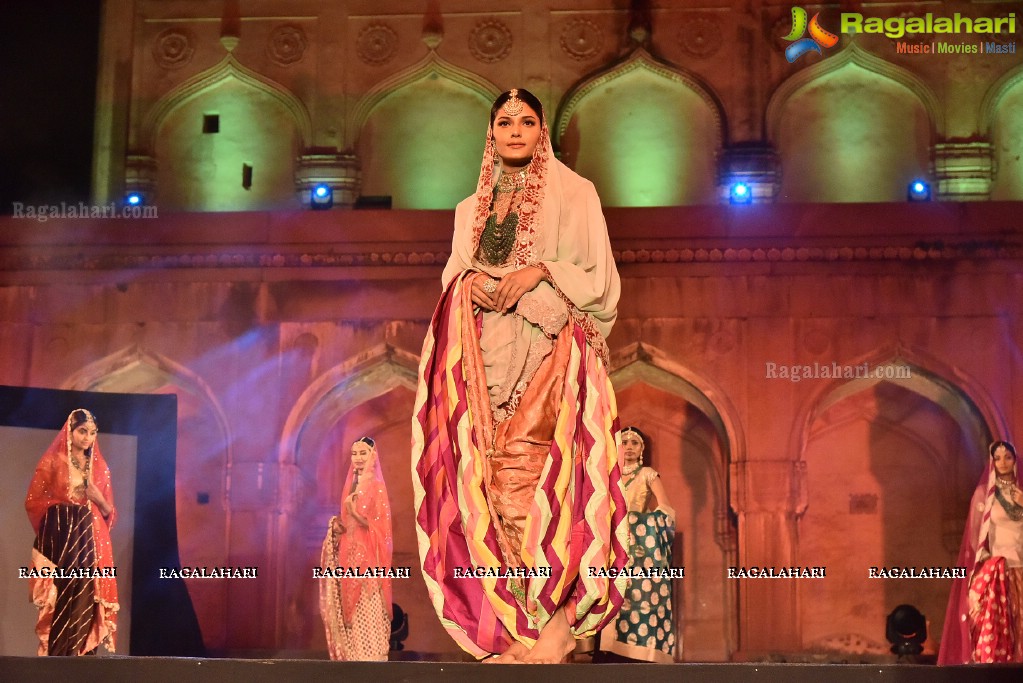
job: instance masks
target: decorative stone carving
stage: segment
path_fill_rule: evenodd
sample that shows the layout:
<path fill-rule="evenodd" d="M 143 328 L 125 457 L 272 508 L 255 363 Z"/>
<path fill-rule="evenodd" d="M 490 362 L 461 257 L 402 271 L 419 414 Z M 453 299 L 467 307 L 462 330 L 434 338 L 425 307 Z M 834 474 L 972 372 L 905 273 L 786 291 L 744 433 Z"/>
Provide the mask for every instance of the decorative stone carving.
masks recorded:
<path fill-rule="evenodd" d="M 272 32 L 267 43 L 267 55 L 275 63 L 281 66 L 287 66 L 301 61 L 307 46 L 307 41 L 305 33 L 300 27 L 289 25 L 277 26 Z"/>
<path fill-rule="evenodd" d="M 513 40 L 511 31 L 504 23 L 498 20 L 487 20 L 478 24 L 469 36 L 469 48 L 471 52 L 479 61 L 487 63 L 495 63 L 505 58 L 511 51 Z"/>
<path fill-rule="evenodd" d="M 63 270 L 179 269 L 198 268 L 251 268 L 255 267 L 296 268 L 443 265 L 449 256 L 447 252 L 421 251 L 368 251 L 339 253 L 332 250 L 318 250 L 299 253 L 274 250 L 269 247 L 261 251 L 244 250 L 239 252 L 139 254 L 127 253 L 66 253 L 28 248 L 13 248 L 0 255 L 0 271 Z M 807 261 L 820 262 L 907 262 L 1003 259 L 1023 260 L 1023 246 L 1007 241 L 976 242 L 965 239 L 958 243 L 919 243 L 914 247 L 851 247 L 742 249 L 712 248 L 669 250 L 664 252 L 663 263 L 730 263 Z M 618 264 L 644 263 L 652 260 L 644 250 L 626 250 L 612 252 Z M 732 343 L 726 336 L 713 341 L 714 348 L 720 352 Z M 341 202 L 351 201 L 352 190 L 341 187 Z M 961 535 L 961 527 L 948 532 Z"/>
<path fill-rule="evenodd" d="M 932 165 L 933 177 L 937 182 L 936 193 L 938 198 L 944 201 L 981 201 L 989 198 L 995 171 L 992 143 L 982 140 L 975 141 L 949 142 L 936 143 L 932 148 Z"/>
<path fill-rule="evenodd" d="M 357 54 L 362 61 L 368 64 L 376 66 L 382 65 L 390 61 L 395 55 L 397 51 L 398 36 L 395 31 L 385 24 L 373 24 L 362 29 L 359 33 L 356 43 Z"/>
<path fill-rule="evenodd" d="M 137 192 L 147 197 L 151 197 L 156 187 L 157 163 L 153 157 L 146 155 L 127 155 L 125 166 L 125 192 Z"/>
<path fill-rule="evenodd" d="M 192 59 L 195 49 L 191 35 L 183 29 L 171 28 L 163 31 L 154 38 L 152 53 L 157 64 L 164 69 L 175 69 L 184 66 Z"/>
<path fill-rule="evenodd" d="M 716 54 L 722 45 L 722 27 L 720 22 L 716 17 L 698 16 L 690 20 L 685 21 L 679 33 L 678 41 L 684 53 L 693 57 L 706 58 Z"/>
<path fill-rule="evenodd" d="M 563 51 L 571 57 L 578 60 L 584 60 L 592 58 L 599 54 L 603 46 L 604 38 L 598 26 L 592 21 L 582 18 L 578 18 L 569 22 L 563 29 L 560 35 L 560 44 Z"/>

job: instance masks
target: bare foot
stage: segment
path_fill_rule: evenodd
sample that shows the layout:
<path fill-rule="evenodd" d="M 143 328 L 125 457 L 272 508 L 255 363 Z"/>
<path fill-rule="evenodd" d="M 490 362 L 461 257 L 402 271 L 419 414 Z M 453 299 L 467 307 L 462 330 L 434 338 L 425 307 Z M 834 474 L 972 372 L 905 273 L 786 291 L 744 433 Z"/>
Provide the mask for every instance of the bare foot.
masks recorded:
<path fill-rule="evenodd" d="M 483 660 L 484 663 L 492 664 L 518 664 L 523 663 L 523 659 L 529 652 L 528 648 L 520 642 L 516 641 L 504 652 L 497 656 Z"/>
<path fill-rule="evenodd" d="M 522 660 L 524 663 L 537 664 L 543 664 L 564 663 L 575 650 L 575 640 L 571 633 L 563 607 L 558 609 L 541 631 L 540 635 L 535 645 Z"/>

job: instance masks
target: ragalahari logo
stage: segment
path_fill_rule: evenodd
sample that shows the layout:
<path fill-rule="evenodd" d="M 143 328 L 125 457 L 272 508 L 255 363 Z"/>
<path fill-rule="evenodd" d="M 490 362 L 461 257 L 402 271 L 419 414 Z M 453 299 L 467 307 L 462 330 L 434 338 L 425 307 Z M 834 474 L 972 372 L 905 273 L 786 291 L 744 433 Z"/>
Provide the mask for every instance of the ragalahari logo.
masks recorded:
<path fill-rule="evenodd" d="M 807 12 L 802 7 L 792 7 L 792 28 L 790 32 L 784 39 L 788 41 L 795 41 L 785 49 L 785 55 L 788 62 L 792 63 L 808 52 L 813 51 L 823 55 L 822 48 L 830 48 L 837 44 L 839 37 L 820 26 L 819 19 L 819 13 L 814 15 L 811 21 L 807 21 Z M 802 37 L 808 31 L 810 37 Z"/>

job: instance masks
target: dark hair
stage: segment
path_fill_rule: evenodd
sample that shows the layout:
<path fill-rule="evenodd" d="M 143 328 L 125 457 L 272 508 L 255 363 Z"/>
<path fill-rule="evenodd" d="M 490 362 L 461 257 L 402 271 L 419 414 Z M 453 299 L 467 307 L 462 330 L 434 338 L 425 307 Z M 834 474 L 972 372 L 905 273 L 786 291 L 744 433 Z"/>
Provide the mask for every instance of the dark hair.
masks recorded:
<path fill-rule="evenodd" d="M 372 438 L 367 436 L 363 436 L 355 441 L 355 443 L 361 442 L 367 444 L 371 448 L 375 448 L 375 442 Z"/>
<path fill-rule="evenodd" d="M 77 409 L 72 412 L 69 420 L 70 424 L 69 430 L 73 431 L 83 424 L 90 421 L 98 425 L 95 416 L 90 412 L 84 409 Z"/>
<path fill-rule="evenodd" d="M 541 103 L 538 98 L 527 90 L 518 87 L 516 94 L 518 98 L 535 111 L 540 118 L 541 122 L 543 121 L 543 108 Z M 510 89 L 498 96 L 491 109 L 490 118 L 490 123 L 493 124 L 498 113 L 504 105 L 512 97 Z"/>
<path fill-rule="evenodd" d="M 1005 447 L 1013 456 L 1015 460 L 1016 457 L 1016 452 L 1014 446 L 1010 442 L 1002 440 L 992 441 L 989 447 L 989 456 L 993 458 L 996 449 L 1000 447 Z"/>
<path fill-rule="evenodd" d="M 628 426 L 621 429 L 619 433 L 632 432 L 638 434 L 644 446 L 641 458 L 641 464 L 644 466 L 649 467 L 651 463 L 651 453 L 649 436 L 636 426 Z"/>

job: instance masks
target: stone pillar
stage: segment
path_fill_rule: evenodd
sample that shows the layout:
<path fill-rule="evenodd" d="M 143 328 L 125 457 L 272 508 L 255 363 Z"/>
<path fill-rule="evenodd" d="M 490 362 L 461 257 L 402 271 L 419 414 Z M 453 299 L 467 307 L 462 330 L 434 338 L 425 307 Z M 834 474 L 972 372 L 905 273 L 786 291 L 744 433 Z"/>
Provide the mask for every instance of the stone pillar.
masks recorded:
<path fill-rule="evenodd" d="M 935 194 L 938 199 L 946 201 L 981 201 L 989 199 L 995 168 L 991 143 L 986 141 L 950 141 L 937 143 L 932 148 L 932 173 L 936 186 Z"/>
<path fill-rule="evenodd" d="M 738 144 L 724 150 L 719 161 L 718 172 L 719 197 L 723 203 L 729 203 L 731 186 L 737 182 L 743 182 L 750 186 L 752 194 L 752 203 L 774 203 L 780 190 L 781 180 L 780 161 L 776 152 L 771 146 L 765 143 L 754 142 Z"/>
<path fill-rule="evenodd" d="M 299 157 L 296 172 L 295 184 L 299 200 L 304 207 L 310 204 L 310 194 L 314 187 L 321 184 L 329 185 L 333 192 L 333 206 L 352 207 L 358 197 L 361 181 L 358 158 L 353 152 L 342 152 L 314 153 L 305 154 Z"/>
<path fill-rule="evenodd" d="M 804 464 L 788 460 L 734 462 L 731 469 L 734 508 L 738 514 L 739 528 L 738 566 L 742 568 L 757 567 L 787 568 L 799 563 L 796 518 L 806 506 L 805 471 Z M 801 648 L 797 579 L 748 579 L 729 579 L 738 582 L 739 608 L 739 658 L 753 658 L 769 653 L 795 652 Z"/>
<path fill-rule="evenodd" d="M 131 77 L 133 54 L 134 20 L 136 9 L 134 0 L 107 0 L 102 3 L 101 16 L 99 64 L 97 76 L 92 172 L 92 200 L 95 205 L 120 201 L 123 188 L 120 181 L 125 177 L 125 155 L 130 104 L 132 100 Z"/>
<path fill-rule="evenodd" d="M 141 193 L 146 203 L 157 204 L 156 191 L 157 162 L 153 157 L 146 155 L 127 155 L 125 166 L 125 194 L 136 192 Z M 123 196 L 115 199 L 122 200 Z"/>

